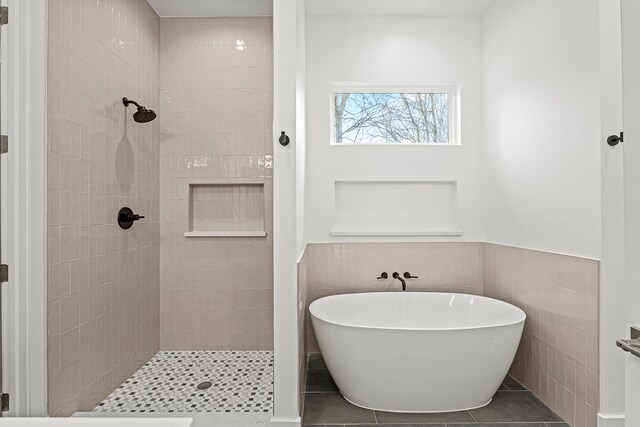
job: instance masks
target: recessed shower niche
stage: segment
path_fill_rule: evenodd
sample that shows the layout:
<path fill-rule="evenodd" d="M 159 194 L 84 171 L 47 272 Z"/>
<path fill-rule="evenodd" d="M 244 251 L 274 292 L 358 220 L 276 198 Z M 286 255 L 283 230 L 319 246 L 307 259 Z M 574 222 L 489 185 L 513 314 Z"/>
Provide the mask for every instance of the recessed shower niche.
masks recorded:
<path fill-rule="evenodd" d="M 184 233 L 185 237 L 265 237 L 265 205 L 264 182 L 256 182 L 208 183 L 189 183 L 189 230 Z"/>

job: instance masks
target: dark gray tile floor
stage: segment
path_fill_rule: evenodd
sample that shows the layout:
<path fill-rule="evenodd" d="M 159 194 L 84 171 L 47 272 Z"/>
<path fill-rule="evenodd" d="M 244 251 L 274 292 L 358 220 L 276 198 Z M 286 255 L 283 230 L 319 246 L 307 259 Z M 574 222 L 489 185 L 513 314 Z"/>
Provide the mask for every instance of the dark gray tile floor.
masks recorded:
<path fill-rule="evenodd" d="M 307 382 L 306 386 L 303 425 L 311 427 L 347 427 L 356 424 L 360 427 L 390 427 L 394 426 L 405 427 L 451 427 L 468 425 L 470 427 L 569 427 L 556 414 L 513 378 L 507 376 L 490 404 L 482 408 L 468 411 L 423 414 L 409 413 L 394 413 L 364 409 L 351 404 L 341 396 L 320 354 L 311 354 L 308 361 Z"/>

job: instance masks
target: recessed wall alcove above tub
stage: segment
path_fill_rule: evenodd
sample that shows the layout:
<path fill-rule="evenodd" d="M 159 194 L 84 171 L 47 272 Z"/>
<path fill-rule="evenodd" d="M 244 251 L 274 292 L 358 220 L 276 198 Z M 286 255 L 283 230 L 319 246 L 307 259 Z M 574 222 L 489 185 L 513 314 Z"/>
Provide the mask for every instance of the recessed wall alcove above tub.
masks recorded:
<path fill-rule="evenodd" d="M 460 236 L 464 232 L 457 227 L 457 181 L 335 181 L 335 214 L 334 227 L 331 236 Z"/>

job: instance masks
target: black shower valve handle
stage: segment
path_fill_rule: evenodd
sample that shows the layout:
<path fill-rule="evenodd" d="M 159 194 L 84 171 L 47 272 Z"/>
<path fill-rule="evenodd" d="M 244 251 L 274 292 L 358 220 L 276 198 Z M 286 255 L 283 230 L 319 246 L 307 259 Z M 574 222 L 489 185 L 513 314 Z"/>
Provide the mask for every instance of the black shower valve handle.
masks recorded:
<path fill-rule="evenodd" d="M 121 228 L 126 229 L 131 228 L 134 222 L 139 220 L 145 218 L 145 216 L 134 213 L 131 209 L 127 207 L 123 207 L 118 213 L 117 218 L 118 223 Z"/>
<path fill-rule="evenodd" d="M 381 275 L 382 276 L 377 277 L 378 280 L 383 279 L 388 279 L 388 274 L 386 272 L 382 272 Z"/>
<path fill-rule="evenodd" d="M 412 276 L 409 272 L 405 272 L 403 275 L 403 276 L 405 279 L 409 279 L 418 278 L 418 276 Z"/>

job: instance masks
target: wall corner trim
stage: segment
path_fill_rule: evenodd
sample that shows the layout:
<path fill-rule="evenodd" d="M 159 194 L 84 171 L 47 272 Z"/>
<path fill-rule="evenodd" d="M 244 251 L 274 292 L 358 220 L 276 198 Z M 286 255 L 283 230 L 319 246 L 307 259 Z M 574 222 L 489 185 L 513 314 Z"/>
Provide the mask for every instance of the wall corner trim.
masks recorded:
<path fill-rule="evenodd" d="M 300 264 L 305 255 L 305 251 L 306 253 L 308 243 L 305 242 L 303 246 L 302 250 L 297 259 L 297 264 Z"/>
<path fill-rule="evenodd" d="M 625 414 L 617 414 L 619 413 L 612 414 L 602 413 L 598 413 L 598 418 L 597 427 L 625 427 Z"/>
<path fill-rule="evenodd" d="M 11 395 L 11 409 L 6 415 L 10 417 L 47 417 L 47 380 L 47 246 L 47 199 L 48 195 L 47 182 L 47 102 L 48 0 L 19 1 L 9 0 L 1 3 L 11 8 L 11 25 L 3 27 L 2 54 L 2 131 L 12 137 L 13 144 L 9 153 L 3 155 L 2 234 L 3 262 L 10 265 L 11 271 L 8 283 L 3 286 L 4 322 L 3 340 L 4 344 L 4 392 Z"/>

